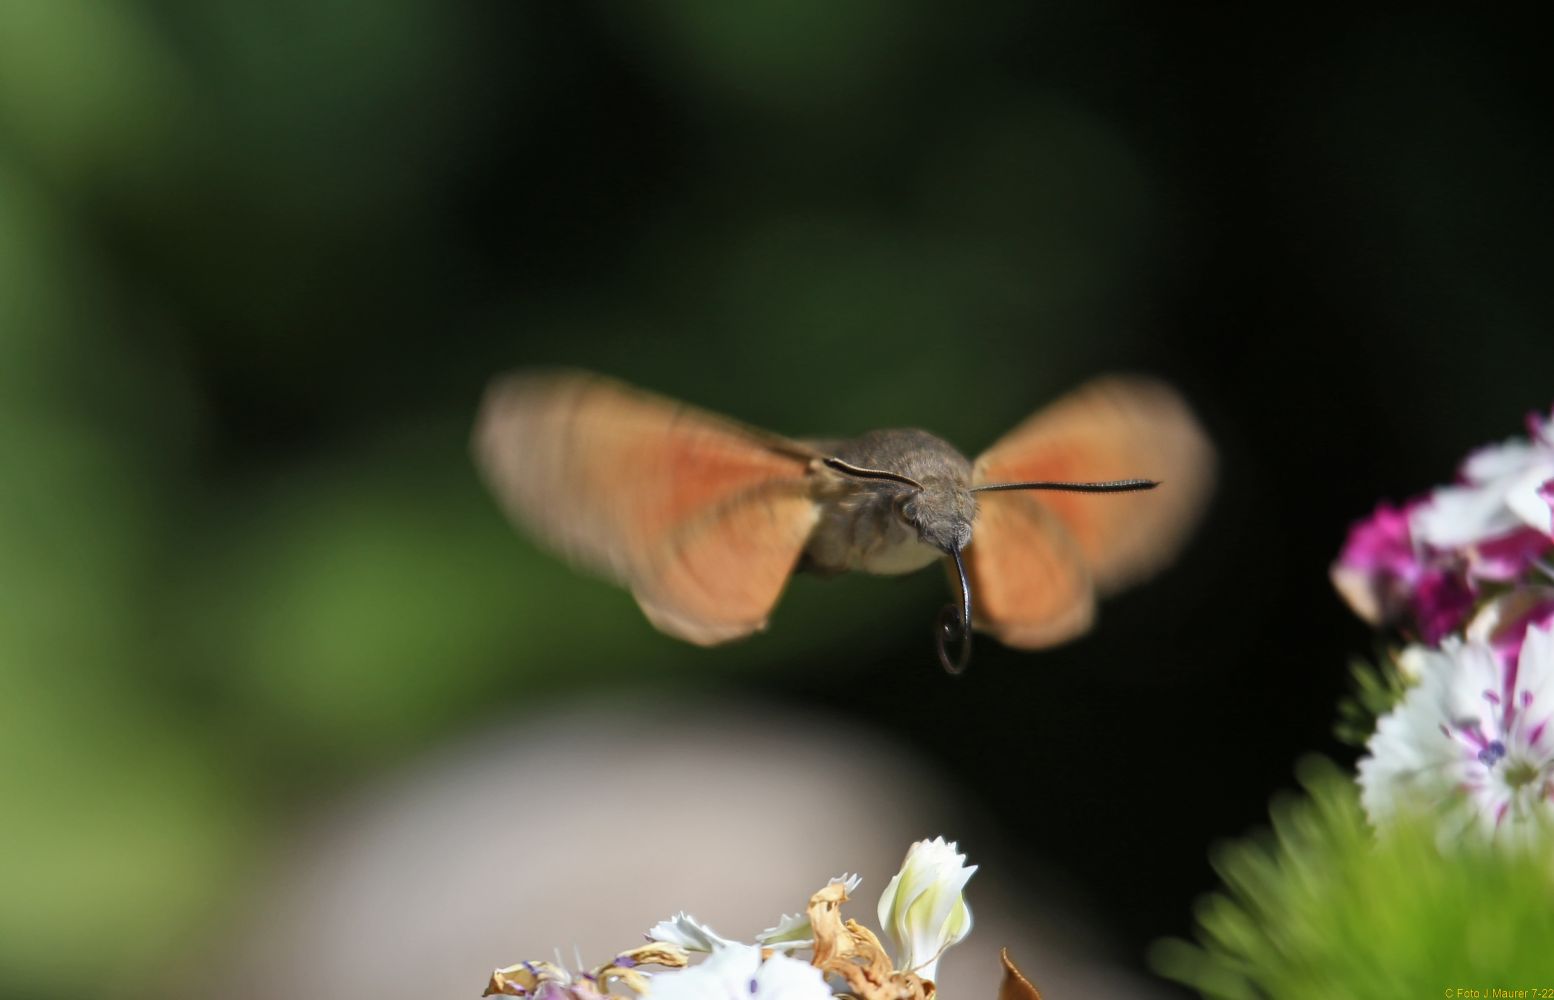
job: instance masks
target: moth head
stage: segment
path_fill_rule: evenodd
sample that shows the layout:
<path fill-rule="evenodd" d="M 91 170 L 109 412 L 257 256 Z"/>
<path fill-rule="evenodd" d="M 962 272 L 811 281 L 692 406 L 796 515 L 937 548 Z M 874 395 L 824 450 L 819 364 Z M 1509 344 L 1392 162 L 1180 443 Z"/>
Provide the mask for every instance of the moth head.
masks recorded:
<path fill-rule="evenodd" d="M 970 545 L 976 510 L 976 502 L 971 489 L 961 480 L 951 476 L 934 476 L 918 480 L 895 472 L 859 467 L 833 457 L 824 460 L 824 465 L 851 477 L 879 482 L 881 488 L 892 490 L 892 504 L 896 514 L 916 533 L 921 541 L 951 555 Z"/>
<path fill-rule="evenodd" d="M 962 550 L 970 544 L 976 511 L 976 500 L 964 484 L 946 479 L 925 481 L 920 488 L 905 495 L 898 505 L 899 514 L 917 533 L 922 542 L 949 554 Z"/>

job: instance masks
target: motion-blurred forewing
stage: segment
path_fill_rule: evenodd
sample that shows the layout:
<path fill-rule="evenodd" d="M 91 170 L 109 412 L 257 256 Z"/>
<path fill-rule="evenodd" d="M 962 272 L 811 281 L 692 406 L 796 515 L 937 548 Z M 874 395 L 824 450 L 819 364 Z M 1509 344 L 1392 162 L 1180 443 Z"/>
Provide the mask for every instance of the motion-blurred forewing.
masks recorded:
<path fill-rule="evenodd" d="M 629 586 L 655 625 L 669 633 L 704 645 L 736 638 L 762 628 L 800 554 L 817 514 L 807 473 L 814 453 L 803 446 L 596 375 L 566 372 L 510 375 L 495 382 L 486 395 L 475 432 L 475 451 L 489 484 L 512 519 L 575 562 Z"/>
<path fill-rule="evenodd" d="M 1025 421 L 976 460 L 973 485 L 1032 480 L 1083 482 L 1146 478 L 1163 483 L 1153 491 L 1100 495 L 1056 492 L 979 494 L 980 518 L 1015 496 L 1033 499 L 1054 512 L 1071 533 L 1097 588 L 1105 594 L 1159 570 L 1177 551 L 1201 513 L 1213 482 L 1213 448 L 1181 397 L 1163 383 L 1136 377 L 1108 377 L 1086 384 Z"/>
<path fill-rule="evenodd" d="M 1087 631 L 1094 617 L 1094 591 L 1087 568 L 1073 538 L 1051 511 L 1023 492 L 981 496 L 972 542 L 964 553 L 973 596 L 973 621 L 978 629 L 990 633 L 1006 645 L 1023 649 L 1039 649 L 1071 639 Z"/>
<path fill-rule="evenodd" d="M 806 485 L 781 482 L 759 487 L 712 512 L 698 517 L 673 534 L 643 578 L 632 585 L 634 594 L 649 619 L 664 632 L 700 645 L 710 645 L 741 637 L 763 628 L 819 515 Z"/>

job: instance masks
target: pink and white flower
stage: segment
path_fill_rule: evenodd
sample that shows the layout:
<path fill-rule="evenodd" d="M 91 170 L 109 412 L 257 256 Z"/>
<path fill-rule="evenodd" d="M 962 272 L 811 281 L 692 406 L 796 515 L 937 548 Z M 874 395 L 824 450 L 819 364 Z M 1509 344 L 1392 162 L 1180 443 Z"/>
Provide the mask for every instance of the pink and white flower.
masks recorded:
<path fill-rule="evenodd" d="M 1554 418 L 1535 414 L 1529 417 L 1529 436 L 1482 448 L 1470 455 L 1459 470 L 1459 483 L 1436 489 L 1409 514 L 1412 537 L 1420 544 L 1436 550 L 1460 551 L 1468 559 L 1470 575 L 1485 580 L 1512 580 L 1554 544 L 1554 512 L 1549 499 L 1554 492 Z"/>
<path fill-rule="evenodd" d="M 1382 503 L 1370 517 L 1354 524 L 1330 574 L 1335 588 L 1357 615 L 1374 626 L 1397 625 L 1408 635 L 1433 644 L 1463 628 L 1479 602 L 1505 585 L 1527 583 L 1530 572 L 1540 570 L 1554 582 L 1550 559 L 1554 554 L 1554 417 L 1529 416 L 1529 437 L 1483 448 L 1470 455 L 1459 470 L 1459 481 L 1399 506 Z"/>
<path fill-rule="evenodd" d="M 1554 646 L 1554 627 L 1529 625 L 1514 663 L 1505 661 L 1488 642 L 1448 639 L 1439 650 L 1410 650 L 1419 665 L 1420 679 L 1393 711 L 1381 719 L 1358 769 L 1362 804 L 1374 825 L 1384 829 L 1400 815 L 1441 813 L 1448 818 L 1445 833 L 1474 831 L 1493 842 L 1551 846 L 1554 832 Z"/>

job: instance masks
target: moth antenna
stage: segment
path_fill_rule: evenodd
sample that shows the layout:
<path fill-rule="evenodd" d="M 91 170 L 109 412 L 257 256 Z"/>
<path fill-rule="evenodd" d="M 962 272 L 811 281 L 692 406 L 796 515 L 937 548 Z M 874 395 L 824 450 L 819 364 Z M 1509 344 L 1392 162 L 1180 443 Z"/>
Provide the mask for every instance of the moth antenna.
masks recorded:
<path fill-rule="evenodd" d="M 950 552 L 957 571 L 961 594 L 961 605 L 958 609 L 953 603 L 945 605 L 937 616 L 934 629 L 937 655 L 943 669 L 952 676 L 962 674 L 969 664 L 972 650 L 972 617 L 971 590 L 959 547 Z M 959 640 L 960 644 L 957 654 L 952 660 L 945 644 Z"/>
<path fill-rule="evenodd" d="M 872 469 L 856 466 L 834 457 L 827 457 L 822 460 L 824 465 L 834 470 L 856 478 L 877 479 L 892 481 L 904 484 L 919 490 L 923 489 L 922 484 L 907 476 L 883 470 Z"/>
<path fill-rule="evenodd" d="M 1038 481 L 988 484 L 971 487 L 971 493 L 984 492 L 1026 490 L 1041 490 L 1083 493 L 1121 493 L 1151 490 L 1161 485 L 1160 481 L 1144 479 L 1126 479 L 1113 481 L 1091 482 Z"/>

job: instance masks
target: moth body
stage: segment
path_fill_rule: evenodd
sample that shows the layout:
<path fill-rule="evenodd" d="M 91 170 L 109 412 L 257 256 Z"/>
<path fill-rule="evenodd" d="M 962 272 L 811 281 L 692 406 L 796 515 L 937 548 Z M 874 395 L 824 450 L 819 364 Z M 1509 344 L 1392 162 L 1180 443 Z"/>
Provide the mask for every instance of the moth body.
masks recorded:
<path fill-rule="evenodd" d="M 891 480 L 857 478 L 820 466 L 815 473 L 823 478 L 817 493 L 819 517 L 805 550 L 804 568 L 827 576 L 851 570 L 889 576 L 916 571 L 941 559 L 953 549 L 964 548 L 971 540 L 976 504 L 970 490 L 971 463 L 946 441 L 917 428 L 874 431 L 848 440 L 809 442 L 811 446 L 854 467 L 906 477 L 921 484 L 921 489 Z"/>

